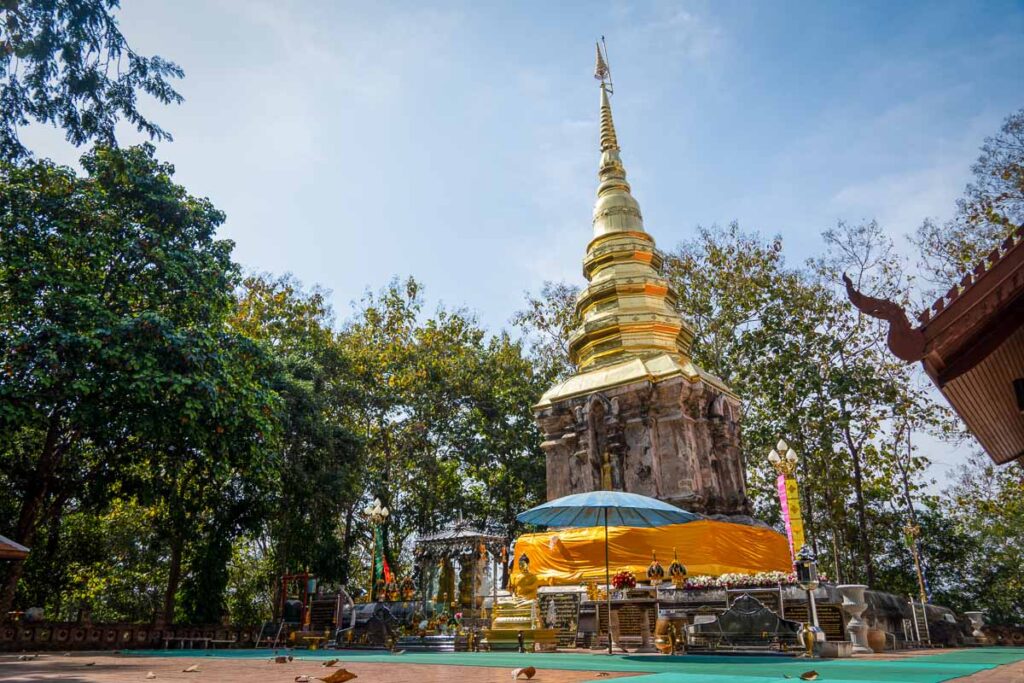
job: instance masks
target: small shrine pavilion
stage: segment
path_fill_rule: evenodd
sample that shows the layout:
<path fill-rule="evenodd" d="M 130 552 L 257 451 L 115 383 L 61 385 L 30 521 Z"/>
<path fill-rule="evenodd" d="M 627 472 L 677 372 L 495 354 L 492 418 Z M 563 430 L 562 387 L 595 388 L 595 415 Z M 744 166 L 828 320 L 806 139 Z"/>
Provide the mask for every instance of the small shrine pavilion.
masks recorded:
<path fill-rule="evenodd" d="M 442 609 L 449 607 L 469 613 L 479 613 L 482 606 L 482 591 L 488 587 L 495 592 L 499 579 L 497 572 L 507 540 L 503 536 L 476 528 L 460 520 L 451 526 L 437 533 L 421 536 L 416 539 L 414 552 L 424 604 L 431 602 L 442 605 Z"/>

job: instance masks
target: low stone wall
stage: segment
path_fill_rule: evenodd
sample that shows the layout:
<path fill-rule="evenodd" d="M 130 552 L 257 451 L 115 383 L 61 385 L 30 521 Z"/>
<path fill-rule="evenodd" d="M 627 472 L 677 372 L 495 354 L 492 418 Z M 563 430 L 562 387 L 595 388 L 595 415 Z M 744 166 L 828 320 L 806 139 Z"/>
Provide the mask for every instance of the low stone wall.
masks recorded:
<path fill-rule="evenodd" d="M 260 632 L 260 627 L 190 626 L 161 627 L 153 625 L 120 623 L 83 625 L 79 623 L 52 622 L 19 625 L 7 624 L 0 626 L 0 651 L 17 652 L 24 651 L 57 650 L 62 651 L 91 650 L 155 649 L 164 647 L 166 638 L 202 638 L 221 641 L 233 641 L 233 643 L 215 643 L 217 647 L 233 646 L 254 647 Z M 170 647 L 177 647 L 178 643 L 172 643 Z M 197 642 L 197 647 L 202 647 L 202 643 Z"/>

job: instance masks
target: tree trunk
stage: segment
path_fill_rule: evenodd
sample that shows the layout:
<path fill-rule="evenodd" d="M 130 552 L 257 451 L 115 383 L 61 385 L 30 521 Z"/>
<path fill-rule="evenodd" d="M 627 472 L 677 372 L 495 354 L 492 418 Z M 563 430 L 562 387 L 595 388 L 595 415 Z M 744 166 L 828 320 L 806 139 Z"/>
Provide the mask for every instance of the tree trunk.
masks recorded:
<path fill-rule="evenodd" d="M 29 479 L 23 499 L 13 540 L 30 548 L 35 539 L 40 513 L 60 462 L 63 451 L 58 445 L 61 420 L 56 410 L 50 417 L 47 432 L 35 471 Z M 0 599 L 0 615 L 6 615 L 12 608 L 18 582 L 23 572 L 24 562 L 18 561 L 11 564 Z"/>
<path fill-rule="evenodd" d="M 54 502 L 48 515 L 47 528 L 47 536 L 43 566 L 47 576 L 59 576 L 60 572 L 57 566 L 60 543 L 60 528 L 67 500 L 67 494 L 61 494 Z M 62 605 L 63 592 L 59 591 L 52 598 L 52 608 L 55 613 L 59 613 Z M 43 604 L 45 598 L 36 597 L 35 601 L 39 604 Z"/>
<path fill-rule="evenodd" d="M 341 573 L 340 582 L 343 587 L 349 583 L 351 571 L 351 551 L 355 536 L 354 533 L 354 514 L 356 506 L 354 502 L 348 506 L 345 515 L 345 529 L 342 544 Z"/>
<path fill-rule="evenodd" d="M 818 534 L 816 530 L 813 500 L 812 495 L 812 483 L 810 458 L 803 443 L 797 442 L 803 474 L 803 484 L 799 489 L 800 494 L 803 520 L 806 532 L 805 544 L 809 539 L 815 557 L 820 557 L 820 552 L 818 544 Z M 798 552 L 799 548 L 793 551 Z"/>
<path fill-rule="evenodd" d="M 169 626 L 174 623 L 174 615 L 176 603 L 176 595 L 180 584 L 183 547 L 183 539 L 175 535 L 171 537 L 170 548 L 171 554 L 161 625 Z"/>
<path fill-rule="evenodd" d="M 861 449 L 856 445 L 849 428 L 849 417 L 845 402 L 841 400 L 840 407 L 844 418 L 843 433 L 846 444 L 852 460 L 854 477 L 855 500 L 858 522 L 858 544 L 862 562 L 866 576 L 866 582 L 869 587 L 874 585 L 874 572 L 866 511 L 866 504 L 863 492 L 863 475 L 860 454 Z"/>

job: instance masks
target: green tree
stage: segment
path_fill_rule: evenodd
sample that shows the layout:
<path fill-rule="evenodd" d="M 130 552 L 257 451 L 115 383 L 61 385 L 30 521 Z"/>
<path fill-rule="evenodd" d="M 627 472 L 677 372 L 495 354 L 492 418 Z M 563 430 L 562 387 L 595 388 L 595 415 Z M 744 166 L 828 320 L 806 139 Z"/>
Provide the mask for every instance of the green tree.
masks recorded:
<path fill-rule="evenodd" d="M 31 547 L 42 522 L 55 520 L 62 503 L 83 495 L 83 482 L 117 483 L 123 476 L 122 467 L 135 468 L 131 481 L 182 482 L 189 465 L 195 465 L 207 490 L 227 482 L 211 473 L 235 476 L 240 470 L 263 471 L 262 449 L 273 436 L 272 398 L 261 378 L 266 362 L 259 349 L 239 336 L 224 332 L 224 321 L 234 304 L 232 290 L 238 275 L 230 257 L 232 243 L 214 238 L 223 217 L 207 200 L 195 198 L 171 181 L 174 168 L 155 159 L 151 145 L 122 150 L 98 148 L 82 157 L 85 177 L 46 161 L 0 165 L 0 368 L 0 442 L 10 488 L 5 508 L 17 511 L 7 533 Z M 23 566 L 16 562 L 8 571 L 0 612 L 9 607 Z M 139 496 L 153 490 L 139 486 Z"/>
<path fill-rule="evenodd" d="M 474 503 L 473 516 L 485 527 L 499 529 L 510 541 L 523 528 L 515 519 L 516 514 L 543 501 L 545 497 L 545 456 L 540 448 L 541 436 L 534 420 L 532 407 L 552 382 L 551 376 L 540 372 L 534 361 L 523 353 L 521 344 L 503 333 L 493 338 L 481 349 L 466 423 L 472 435 L 465 440 L 466 480 Z"/>
<path fill-rule="evenodd" d="M 541 372 L 556 381 L 571 376 L 577 369 L 569 356 L 568 340 L 578 322 L 575 310 L 575 300 L 581 289 L 577 286 L 562 282 L 545 281 L 538 295 L 526 294 L 526 306 L 513 315 L 511 322 L 525 334 L 530 344 L 531 357 L 540 365 Z"/>
<path fill-rule="evenodd" d="M 280 482 L 272 499 L 265 532 L 269 541 L 273 567 L 277 575 L 309 568 L 323 581 L 345 583 L 348 579 L 348 556 L 342 539 L 343 522 L 360 496 L 361 444 L 345 425 L 358 393 L 349 378 L 348 362 L 333 330 L 333 316 L 324 292 L 315 288 L 307 292 L 295 278 L 263 275 L 245 277 L 231 322 L 234 329 L 268 348 L 278 361 L 273 385 L 282 402 L 279 414 L 282 435 L 279 464 Z"/>
<path fill-rule="evenodd" d="M 954 218 L 942 223 L 926 219 L 911 238 L 920 255 L 920 269 L 924 278 L 936 288 L 931 294 L 945 292 L 971 270 L 1017 228 L 1024 224 L 1024 108 L 1006 118 L 999 132 L 994 136 L 986 138 L 977 161 L 972 168 L 973 178 L 958 201 Z"/>
<path fill-rule="evenodd" d="M 936 541 L 930 563 L 933 590 L 937 601 L 960 611 L 979 609 L 986 611 L 986 621 L 999 624 L 1019 624 L 1024 622 L 1024 585 L 1020 570 L 1024 563 L 1024 470 L 1019 463 L 1002 466 L 995 465 L 982 453 L 974 453 L 967 461 L 958 467 L 954 478 L 937 505 L 938 516 L 947 529 L 932 529 Z M 922 538 L 929 539 L 929 529 L 925 528 Z"/>
<path fill-rule="evenodd" d="M 358 510 L 370 499 L 377 496 L 392 510 L 384 534 L 386 552 L 392 567 L 400 568 L 402 554 L 414 534 L 434 532 L 458 518 L 511 535 L 516 531 L 515 511 L 543 497 L 544 464 L 531 408 L 551 380 L 523 354 L 521 345 L 503 334 L 488 339 L 474 318 L 462 312 L 441 309 L 428 316 L 422 311 L 422 289 L 411 279 L 391 282 L 381 293 L 366 295 L 353 319 L 344 324 L 340 337 L 359 396 L 351 412 L 351 424 L 365 445 L 362 487 L 366 494 L 346 519 L 346 536 L 355 542 L 371 537 Z"/>
<path fill-rule="evenodd" d="M 119 6 L 118 0 L 11 0 L 0 5 L 0 158 L 11 159 L 23 158 L 29 153 L 19 140 L 18 129 L 34 121 L 58 126 L 64 130 L 68 140 L 77 146 L 93 141 L 110 146 L 116 146 L 115 126 L 122 118 L 154 140 L 170 139 L 170 135 L 143 114 L 138 108 L 137 97 L 141 92 L 163 103 L 180 103 L 183 99 L 168 82 L 184 74 L 178 66 L 157 56 L 147 57 L 133 51 L 120 31 L 114 12 Z"/>
<path fill-rule="evenodd" d="M 384 531 L 385 550 L 393 567 L 404 542 L 415 533 L 435 530 L 465 508 L 461 492 L 461 456 L 455 440 L 474 369 L 474 351 L 484 335 L 475 322 L 462 315 L 441 310 L 421 322 L 423 301 L 420 284 L 410 278 L 404 282 L 392 281 L 382 292 L 365 296 L 354 318 L 343 327 L 340 337 L 350 363 L 352 378 L 361 391 L 351 417 L 353 429 L 367 447 L 361 485 L 365 493 L 362 504 L 377 496 L 392 511 Z M 357 511 L 361 504 L 348 515 L 353 525 L 347 536 L 353 543 L 370 535 Z"/>

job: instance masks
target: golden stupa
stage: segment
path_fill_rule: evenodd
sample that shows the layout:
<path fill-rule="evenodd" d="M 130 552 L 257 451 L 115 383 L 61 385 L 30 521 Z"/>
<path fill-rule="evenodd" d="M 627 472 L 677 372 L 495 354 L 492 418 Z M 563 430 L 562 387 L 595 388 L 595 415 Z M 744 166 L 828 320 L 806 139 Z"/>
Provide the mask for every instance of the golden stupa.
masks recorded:
<path fill-rule="evenodd" d="M 689 356 L 694 333 L 677 308 L 677 295 L 662 271 L 662 257 L 644 226 L 641 210 L 627 181 L 610 104 L 612 89 L 609 68 L 599 46 L 595 75 L 600 81 L 600 162 L 592 234 L 582 266 L 588 284 L 576 300 L 578 327 L 570 337 L 569 352 L 579 371 L 547 391 L 533 409 L 544 439 L 548 499 L 600 489 L 614 489 L 650 496 L 707 516 L 700 522 L 654 529 L 610 529 L 612 565 L 644 573 L 652 551 L 668 556 L 677 548 L 688 569 L 695 574 L 747 573 L 790 570 L 787 539 L 750 516 L 739 430 L 740 400 L 722 381 L 697 367 Z M 516 541 L 516 555 L 527 554 L 540 582 L 555 585 L 604 578 L 602 529 L 576 529 L 525 535 Z"/>
<path fill-rule="evenodd" d="M 593 214 L 593 238 L 588 245 L 583 263 L 583 273 L 589 283 L 576 301 L 576 312 L 580 325 L 570 337 L 568 353 L 580 372 L 545 393 L 537 407 L 543 407 L 567 397 L 643 378 L 659 380 L 674 374 L 693 381 L 703 381 L 732 396 L 732 392 L 721 381 L 696 367 L 689 358 L 693 331 L 677 310 L 677 295 L 661 272 L 662 258 L 651 235 L 645 231 L 639 204 L 632 194 L 621 157 L 609 99 L 611 89 L 607 66 L 599 50 L 596 74 L 600 79 L 600 149 L 599 184 Z"/>

